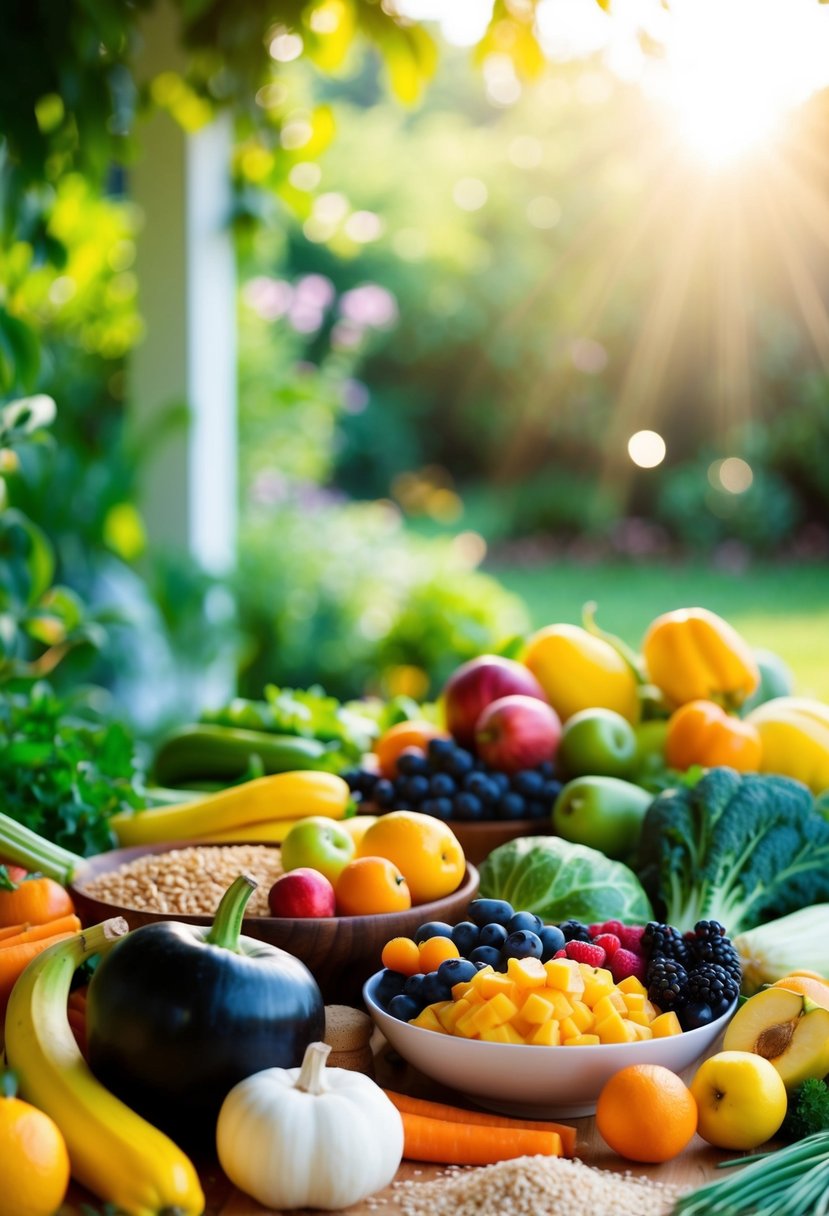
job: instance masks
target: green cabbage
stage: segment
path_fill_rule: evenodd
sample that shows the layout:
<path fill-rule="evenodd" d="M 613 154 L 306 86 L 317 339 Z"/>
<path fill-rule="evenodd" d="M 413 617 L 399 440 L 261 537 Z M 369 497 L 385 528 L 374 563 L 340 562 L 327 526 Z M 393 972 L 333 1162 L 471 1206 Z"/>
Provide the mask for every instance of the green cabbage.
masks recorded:
<path fill-rule="evenodd" d="M 506 899 L 515 909 L 534 912 L 547 923 L 559 923 L 572 918 L 588 924 L 614 919 L 630 924 L 643 924 L 652 918 L 652 911 L 646 894 L 635 874 L 623 863 L 611 860 L 599 851 L 552 836 L 520 837 L 500 846 L 489 855 L 480 867 L 480 897 Z"/>

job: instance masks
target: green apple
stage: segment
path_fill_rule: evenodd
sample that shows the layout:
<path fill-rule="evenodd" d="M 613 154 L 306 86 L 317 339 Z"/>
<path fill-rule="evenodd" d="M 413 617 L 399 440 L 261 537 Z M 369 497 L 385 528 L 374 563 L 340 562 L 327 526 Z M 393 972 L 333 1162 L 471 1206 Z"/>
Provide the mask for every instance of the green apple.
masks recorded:
<path fill-rule="evenodd" d="M 341 822 L 322 816 L 311 816 L 294 825 L 286 835 L 281 847 L 281 858 L 283 869 L 289 871 L 301 868 L 311 868 L 321 873 L 333 884 L 343 869 L 355 856 L 356 842 Z"/>
<path fill-rule="evenodd" d="M 653 720 L 639 723 L 634 729 L 636 744 L 636 753 L 633 774 L 637 781 L 646 781 L 650 778 L 657 777 L 665 772 L 667 765 L 665 750 L 668 726 L 667 720 Z"/>
<path fill-rule="evenodd" d="M 552 820 L 554 829 L 563 839 L 599 850 L 610 858 L 626 859 L 637 846 L 644 816 L 652 800 L 652 795 L 638 786 L 615 777 L 603 776 L 588 776 L 574 779 L 562 788 L 553 807 Z"/>
<path fill-rule="evenodd" d="M 567 777 L 576 777 L 592 774 L 620 777 L 629 777 L 634 769 L 637 749 L 636 736 L 630 723 L 618 713 L 606 708 L 593 708 L 579 711 L 565 722 L 557 753 L 557 763 Z"/>

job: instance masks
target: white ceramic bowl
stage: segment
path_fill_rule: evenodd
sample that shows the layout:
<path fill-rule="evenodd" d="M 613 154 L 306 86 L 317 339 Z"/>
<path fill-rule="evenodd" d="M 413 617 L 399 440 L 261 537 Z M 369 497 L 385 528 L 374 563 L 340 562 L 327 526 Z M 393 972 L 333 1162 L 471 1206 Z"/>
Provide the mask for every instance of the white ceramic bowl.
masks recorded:
<path fill-rule="evenodd" d="M 500 1112 L 532 1118 L 592 1115 L 602 1087 L 612 1074 L 631 1064 L 646 1063 L 662 1065 L 679 1074 L 711 1051 L 733 1014 L 734 1008 L 711 1024 L 678 1035 L 628 1044 L 569 1047 L 551 1047 L 483 1042 L 445 1035 L 400 1021 L 384 1011 L 373 996 L 381 971 L 367 981 L 362 991 L 366 1007 L 391 1046 L 410 1064 L 437 1082 L 457 1090 L 481 1106 Z"/>

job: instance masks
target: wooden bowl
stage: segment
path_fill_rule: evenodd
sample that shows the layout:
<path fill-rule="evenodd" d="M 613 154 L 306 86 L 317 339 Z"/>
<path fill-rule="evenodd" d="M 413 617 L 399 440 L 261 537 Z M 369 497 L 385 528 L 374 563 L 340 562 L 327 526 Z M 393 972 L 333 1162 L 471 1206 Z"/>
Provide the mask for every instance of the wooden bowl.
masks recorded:
<path fill-rule="evenodd" d="M 467 861 L 477 866 L 498 846 L 520 837 L 552 834 L 553 829 L 550 818 L 543 819 L 497 820 L 476 822 L 452 821 L 448 824 L 461 844 Z"/>
<path fill-rule="evenodd" d="M 422 923 L 435 920 L 453 923 L 465 919 L 468 902 L 475 897 L 478 887 L 478 873 L 474 866 L 468 865 L 462 883 L 451 895 L 401 912 L 347 917 L 301 919 L 254 916 L 244 918 L 244 934 L 280 947 L 303 961 L 315 976 L 327 1003 L 362 1005 L 361 991 L 363 983 L 379 967 L 382 948 L 389 939 L 398 936 L 411 936 Z M 131 929 L 148 924 L 172 920 L 205 927 L 212 923 L 212 917 L 157 913 L 120 906 L 97 899 L 83 892 L 84 884 L 140 856 L 191 847 L 221 847 L 190 840 L 138 846 L 113 850 L 88 859 L 76 874 L 68 890 L 84 927 L 116 915 L 124 917 Z M 263 847 L 280 847 L 269 843 Z"/>

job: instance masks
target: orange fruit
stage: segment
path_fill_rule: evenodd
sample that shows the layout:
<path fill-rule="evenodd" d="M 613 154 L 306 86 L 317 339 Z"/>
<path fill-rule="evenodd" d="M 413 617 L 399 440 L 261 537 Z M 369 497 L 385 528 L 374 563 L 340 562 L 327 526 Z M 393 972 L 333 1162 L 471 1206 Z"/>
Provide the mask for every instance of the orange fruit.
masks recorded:
<path fill-rule="evenodd" d="M 0 1177 L 3 1181 L 0 1191 L 0 1216 L 51 1216 L 61 1205 L 68 1187 L 70 1170 L 68 1154 L 63 1136 L 54 1121 L 44 1113 L 14 1096 L 14 1086 L 10 1074 L 5 1074 L 0 1085 L 0 1144 Z"/>
<path fill-rule="evenodd" d="M 698 1113 L 697 1103 L 687 1086 L 675 1073 L 660 1065 L 636 1064 L 622 1069 L 610 1078 L 601 1091 L 596 1110 L 596 1126 L 609 1147 L 624 1158 L 635 1161 L 653 1163 L 668 1161 L 680 1153 L 692 1139 L 697 1129 Z"/>
<path fill-rule="evenodd" d="M 363 856 L 352 861 L 342 870 L 335 884 L 335 894 L 338 913 L 342 915 L 367 915 L 408 910 L 412 904 L 412 898 L 404 877 L 390 859 L 378 856 Z"/>
<path fill-rule="evenodd" d="M 443 961 L 461 956 L 458 948 L 451 939 L 441 936 L 436 936 L 421 942 L 419 946 L 419 965 L 418 970 L 424 973 L 428 973 L 437 970 Z"/>
<path fill-rule="evenodd" d="M 420 971 L 420 957 L 418 945 L 412 939 L 404 937 L 398 937 L 388 941 L 384 947 L 381 956 L 381 961 L 384 967 L 408 976 L 414 975 Z"/>
<path fill-rule="evenodd" d="M 386 778 L 393 778 L 397 773 L 397 761 L 402 752 L 410 748 L 415 748 L 425 751 L 430 740 L 436 738 L 450 738 L 447 732 L 425 720 L 412 720 L 398 723 L 386 730 L 375 742 L 373 752 L 377 758 L 380 774 Z"/>
<path fill-rule="evenodd" d="M 465 872 L 465 858 L 461 845 L 448 825 L 432 816 L 418 812 L 402 810 L 381 815 L 367 830 L 357 846 L 357 857 L 374 855 L 388 858 L 397 866 L 408 884 L 413 904 L 418 904 L 441 898 L 458 889 Z"/>

